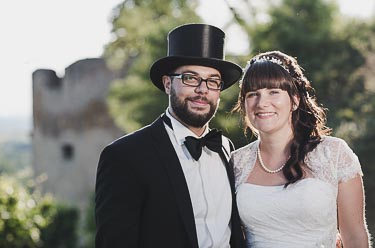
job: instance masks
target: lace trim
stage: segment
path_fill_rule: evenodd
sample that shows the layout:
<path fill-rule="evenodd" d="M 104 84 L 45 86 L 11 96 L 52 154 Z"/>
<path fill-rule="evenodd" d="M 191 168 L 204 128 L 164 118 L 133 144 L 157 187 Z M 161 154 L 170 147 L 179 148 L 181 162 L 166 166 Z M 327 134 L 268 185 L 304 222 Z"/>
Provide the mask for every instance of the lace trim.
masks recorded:
<path fill-rule="evenodd" d="M 231 158 L 231 162 L 233 163 L 233 167 L 235 179 L 235 188 L 237 193 L 237 190 L 238 186 L 246 181 L 248 176 L 251 172 L 254 167 L 256 160 L 256 152 L 259 145 L 259 141 L 257 140 L 233 152 Z"/>
<path fill-rule="evenodd" d="M 312 170 L 312 176 L 330 183 L 336 187 L 339 182 L 345 182 L 359 175 L 363 177 L 363 173 L 358 158 L 344 140 L 334 137 L 326 136 L 318 146 L 306 156 L 305 162 Z M 235 177 L 235 187 L 237 192 L 238 186 L 246 181 L 254 166 L 256 158 L 256 151 L 259 145 L 259 139 L 237 150 L 232 153 L 231 162 L 232 163 Z"/>

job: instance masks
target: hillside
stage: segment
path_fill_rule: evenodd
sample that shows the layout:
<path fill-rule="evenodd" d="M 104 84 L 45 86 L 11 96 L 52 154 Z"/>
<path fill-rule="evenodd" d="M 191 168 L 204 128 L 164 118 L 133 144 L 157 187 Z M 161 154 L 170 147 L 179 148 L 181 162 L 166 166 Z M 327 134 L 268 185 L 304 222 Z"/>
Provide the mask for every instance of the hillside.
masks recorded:
<path fill-rule="evenodd" d="M 18 141 L 26 141 L 28 142 L 30 138 L 31 129 L 32 127 L 30 118 L 26 117 L 13 117 L 9 118 L 5 117 L 0 117 L 0 143 L 8 142 L 11 141 L 11 142 Z"/>
<path fill-rule="evenodd" d="M 30 168 L 31 164 L 31 144 L 30 137 L 31 127 L 30 122 L 28 118 L 0 118 L 0 173 L 5 173 L 12 174 L 18 171 L 26 168 Z"/>

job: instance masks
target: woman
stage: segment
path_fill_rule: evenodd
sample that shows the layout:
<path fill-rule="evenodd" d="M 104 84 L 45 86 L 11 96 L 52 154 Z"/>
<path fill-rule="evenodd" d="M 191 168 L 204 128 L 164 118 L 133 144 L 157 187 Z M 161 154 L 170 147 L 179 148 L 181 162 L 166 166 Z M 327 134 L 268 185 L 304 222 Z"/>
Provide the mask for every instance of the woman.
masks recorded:
<path fill-rule="evenodd" d="M 338 229 L 345 248 L 353 247 L 358 248 L 369 247 L 369 237 L 364 214 L 364 193 L 361 168 L 357 157 L 342 139 L 328 136 L 331 131 L 325 125 L 325 110 L 318 105 L 316 100 L 312 95 L 313 89 L 294 58 L 278 51 L 272 51 L 257 55 L 249 61 L 245 69 L 236 110 L 240 111 L 244 118 L 245 125 L 251 129 L 258 139 L 233 153 L 231 161 L 235 170 L 238 207 L 249 247 L 253 248 L 336 247 L 336 237 Z"/>

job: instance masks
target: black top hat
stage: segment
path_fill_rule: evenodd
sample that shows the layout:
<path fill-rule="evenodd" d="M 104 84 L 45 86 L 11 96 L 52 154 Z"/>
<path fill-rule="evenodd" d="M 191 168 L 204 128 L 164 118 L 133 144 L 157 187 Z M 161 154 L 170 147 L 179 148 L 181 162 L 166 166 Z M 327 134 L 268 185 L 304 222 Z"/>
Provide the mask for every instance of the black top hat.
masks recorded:
<path fill-rule="evenodd" d="M 178 27 L 169 32 L 167 40 L 168 40 L 168 52 L 167 57 L 164 57 L 158 60 L 151 66 L 150 73 L 150 77 L 155 86 L 164 92 L 164 87 L 162 81 L 162 76 L 170 73 L 179 66 L 186 65 L 198 65 L 210 67 L 217 69 L 221 74 L 224 85 L 223 90 L 229 87 L 239 80 L 242 74 L 242 70 L 241 67 L 234 63 L 224 60 L 224 43 L 225 33 L 220 29 L 211 25 L 201 24 L 187 24 Z"/>

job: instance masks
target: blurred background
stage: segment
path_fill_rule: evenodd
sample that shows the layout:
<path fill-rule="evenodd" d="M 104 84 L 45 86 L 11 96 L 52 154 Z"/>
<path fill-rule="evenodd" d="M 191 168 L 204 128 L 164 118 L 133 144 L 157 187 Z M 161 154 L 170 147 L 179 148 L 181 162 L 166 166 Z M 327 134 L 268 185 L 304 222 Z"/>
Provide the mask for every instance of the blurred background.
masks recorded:
<path fill-rule="evenodd" d="M 345 139 L 358 156 L 362 165 L 366 195 L 366 212 L 370 233 L 375 233 L 375 36 L 375 0 L 369 0 L 163 0 L 107 0 L 25 1 L 0 2 L 1 58 L 0 89 L 0 247 L 93 247 L 94 232 L 93 197 L 97 162 L 101 150 L 112 140 L 152 122 L 167 107 L 167 98 L 150 83 L 148 75 L 150 65 L 158 58 L 166 55 L 166 37 L 169 30 L 184 23 L 202 22 L 218 26 L 226 32 L 226 58 L 244 66 L 251 56 L 267 50 L 280 50 L 297 58 L 315 89 L 319 102 L 328 109 L 328 126 L 333 128 L 334 135 Z M 230 113 L 240 89 L 234 86 L 223 92 L 220 109 L 210 126 L 220 128 L 240 147 L 248 143 L 253 137 L 244 135 L 240 117 Z"/>

